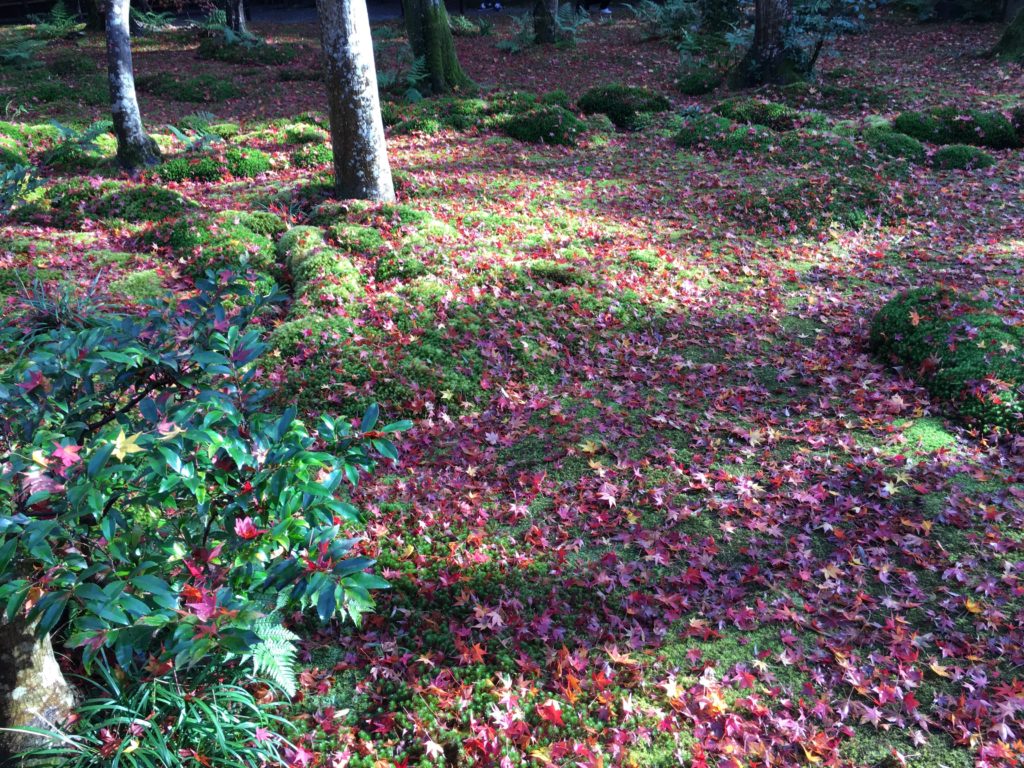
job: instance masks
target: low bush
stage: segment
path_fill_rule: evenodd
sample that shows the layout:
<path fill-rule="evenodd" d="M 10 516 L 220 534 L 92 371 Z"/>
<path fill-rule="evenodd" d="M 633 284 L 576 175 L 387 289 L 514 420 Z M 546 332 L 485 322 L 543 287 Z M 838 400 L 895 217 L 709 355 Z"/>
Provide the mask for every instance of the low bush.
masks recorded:
<path fill-rule="evenodd" d="M 646 88 L 615 84 L 610 84 L 592 88 L 585 92 L 578 101 L 578 106 L 584 114 L 601 113 L 607 115 L 618 128 L 626 130 L 634 130 L 644 126 L 646 120 L 640 116 L 667 111 L 671 106 L 667 98 Z"/>
<path fill-rule="evenodd" d="M 979 169 L 991 167 L 995 163 L 995 159 L 988 153 L 978 147 L 959 144 L 952 144 L 940 148 L 932 157 L 932 163 L 936 168 L 946 170 Z"/>
<path fill-rule="evenodd" d="M 1000 112 L 950 107 L 941 107 L 926 112 L 912 111 L 904 112 L 897 116 L 893 122 L 895 130 L 920 140 L 936 144 L 962 144 L 988 147 L 997 149 L 1019 147 L 1022 141 L 1010 119 Z"/>
<path fill-rule="evenodd" d="M 990 303 L 948 288 L 929 287 L 912 290 L 893 298 L 876 315 L 872 324 L 870 338 L 872 347 L 889 362 L 900 365 L 907 375 L 920 381 L 933 396 L 949 404 L 957 415 L 984 428 L 996 427 L 1013 432 L 1024 432 L 1024 329 L 1005 321 Z"/>
<path fill-rule="evenodd" d="M 585 125 L 571 112 L 557 105 L 547 105 L 507 117 L 502 124 L 502 129 L 505 134 L 519 141 L 574 146 Z"/>

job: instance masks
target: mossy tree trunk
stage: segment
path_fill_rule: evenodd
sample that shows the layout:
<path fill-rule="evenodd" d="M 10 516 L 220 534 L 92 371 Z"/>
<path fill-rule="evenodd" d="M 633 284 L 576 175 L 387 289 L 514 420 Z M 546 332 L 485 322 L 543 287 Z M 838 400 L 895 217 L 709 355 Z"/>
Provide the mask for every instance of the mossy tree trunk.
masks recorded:
<path fill-rule="evenodd" d="M 67 720 L 74 704 L 74 696 L 55 659 L 49 637 L 36 637 L 31 626 L 19 619 L 9 622 L 0 617 L 0 728 L 49 730 Z M 0 766 L 16 766 L 13 755 L 47 742 L 47 737 L 0 729 Z"/>
<path fill-rule="evenodd" d="M 558 12 L 558 0 L 536 0 L 533 10 L 534 32 L 534 41 L 539 44 L 548 44 L 557 42 L 558 36 L 557 16 Z"/>
<path fill-rule="evenodd" d="M 446 8 L 443 0 L 403 0 L 403 8 L 409 44 L 415 56 L 423 58 L 426 64 L 430 89 L 435 94 L 444 94 L 455 90 L 470 89 L 473 84 L 458 62 Z"/>
<path fill-rule="evenodd" d="M 129 30 L 130 0 L 109 0 L 106 15 L 106 32 L 108 75 L 112 116 L 117 142 L 117 159 L 122 168 L 131 171 L 158 163 L 160 155 L 155 141 L 146 133 L 142 123 L 135 88 Z"/>
<path fill-rule="evenodd" d="M 997 57 L 1008 60 L 1017 60 L 1024 61 L 1024 7 L 1017 12 L 1014 19 L 1004 31 L 993 52 Z"/>
<path fill-rule="evenodd" d="M 795 64 L 785 42 L 786 32 L 790 22 L 792 13 L 791 0 L 755 0 L 755 26 L 754 39 L 750 48 L 731 74 L 729 83 L 734 87 L 750 87 L 771 84 L 785 84 L 798 78 Z"/>
<path fill-rule="evenodd" d="M 244 0 L 227 0 L 226 5 L 226 12 L 227 24 L 230 29 L 238 35 L 247 36 L 249 32 L 245 16 L 245 7 Z"/>
<path fill-rule="evenodd" d="M 317 0 L 322 46 L 325 53 L 330 124 L 336 192 L 340 198 L 391 201 L 395 198 L 381 115 L 371 33 L 365 0 Z"/>

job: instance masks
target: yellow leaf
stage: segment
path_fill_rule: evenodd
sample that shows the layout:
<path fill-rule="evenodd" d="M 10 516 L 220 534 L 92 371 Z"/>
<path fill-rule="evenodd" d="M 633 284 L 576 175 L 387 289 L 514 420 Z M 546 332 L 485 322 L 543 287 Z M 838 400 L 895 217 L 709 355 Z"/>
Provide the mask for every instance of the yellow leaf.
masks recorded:
<path fill-rule="evenodd" d="M 968 612 L 975 614 L 979 614 L 983 612 L 983 608 L 982 604 L 976 601 L 971 598 L 965 598 L 965 606 Z"/>
<path fill-rule="evenodd" d="M 140 744 L 139 740 L 137 738 L 133 738 L 129 743 L 129 746 L 124 749 L 123 752 L 125 754 L 129 754 L 135 751 L 139 748 Z"/>
<path fill-rule="evenodd" d="M 816 764 L 821 762 L 821 757 L 818 756 L 809 751 L 805 746 L 801 745 L 805 755 L 807 762 L 811 764 Z"/>
<path fill-rule="evenodd" d="M 530 756 L 544 765 L 549 765 L 553 763 L 548 752 L 543 749 L 539 748 L 530 752 Z"/>
<path fill-rule="evenodd" d="M 928 665 L 932 672 L 938 676 L 945 678 L 949 678 L 950 674 L 948 671 L 948 667 L 944 667 L 936 662 L 933 662 Z"/>
<path fill-rule="evenodd" d="M 124 460 L 127 455 L 144 452 L 144 449 L 136 443 L 143 433 L 136 433 L 129 437 L 126 437 L 125 433 L 122 429 L 119 435 L 115 441 L 114 446 L 113 455 L 119 460 Z"/>
<path fill-rule="evenodd" d="M 588 439 L 578 444 L 578 446 L 583 453 L 590 454 L 595 454 L 601 451 L 602 447 L 601 444 L 595 441 Z"/>
<path fill-rule="evenodd" d="M 32 453 L 32 460 L 39 465 L 43 467 L 48 467 L 48 459 L 42 450 L 37 450 Z"/>
<path fill-rule="evenodd" d="M 172 424 L 168 431 L 161 433 L 160 439 L 165 440 L 173 439 L 175 437 L 185 432 L 185 430 L 180 428 L 177 424 Z"/>

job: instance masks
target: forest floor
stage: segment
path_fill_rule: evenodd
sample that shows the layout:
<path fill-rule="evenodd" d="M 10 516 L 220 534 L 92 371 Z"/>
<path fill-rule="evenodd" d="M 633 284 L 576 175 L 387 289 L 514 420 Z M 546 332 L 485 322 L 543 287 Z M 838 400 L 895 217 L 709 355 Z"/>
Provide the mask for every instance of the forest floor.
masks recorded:
<path fill-rule="evenodd" d="M 991 168 L 958 171 L 879 160 L 859 138 L 863 127 L 918 105 L 1012 108 L 1024 93 L 1022 67 L 976 57 L 999 33 L 994 25 L 909 25 L 888 17 L 827 49 L 814 85 L 763 94 L 824 115 L 828 129 L 782 131 L 753 149 L 678 148 L 673 139 L 683 107 L 714 104 L 729 94 L 684 98 L 672 89 L 678 55 L 667 43 L 643 42 L 632 20 L 587 27 L 576 47 L 499 52 L 492 37 L 458 38 L 459 58 L 475 82 L 539 93 L 563 88 L 572 102 L 589 86 L 615 80 L 655 88 L 675 104 L 640 132 L 591 129 L 574 148 L 519 143 L 486 126 L 388 132 L 402 206 L 332 206 L 325 193 L 326 164 L 303 169 L 292 162 L 308 127 L 321 123 L 325 95 L 312 73 L 316 43 L 312 26 L 258 27 L 274 44 L 299 46 L 287 65 L 250 67 L 197 59 L 195 37 L 172 31 L 136 41 L 138 74 L 208 75 L 237 86 L 237 95 L 196 105 L 140 90 L 142 112 L 172 155 L 183 150 L 160 126 L 202 109 L 241 126 L 227 144 L 263 149 L 274 167 L 252 180 L 124 182 L 118 193 L 146 184 L 178 193 L 165 215 L 129 218 L 97 207 L 87 193 L 35 208 L 0 227 L 0 289 L 34 277 L 111 291 L 111 301 L 125 301 L 130 289 L 190 291 L 189 258 L 171 250 L 164 234 L 176 218 L 223 210 L 271 210 L 289 221 L 324 226 L 332 242 L 352 220 L 379 230 L 383 246 L 351 256 L 365 279 L 364 294 L 314 316 L 298 300 L 267 323 L 294 322 L 264 366 L 281 399 L 345 413 L 380 399 L 389 418 L 412 417 L 399 466 L 379 468 L 355 493 L 368 518 L 364 547 L 392 585 L 363 626 L 306 627 L 293 766 L 489 765 L 834 765 L 923 767 L 1018 764 L 1024 748 L 1024 445 L 959 426 L 909 378 L 872 356 L 865 343 L 872 317 L 888 298 L 909 287 L 941 283 L 978 291 L 1024 322 L 1024 158 L 1019 150 L 994 150 Z M 0 97 L 15 128 L 57 119 L 78 126 L 103 117 L 102 41 L 89 37 L 45 49 L 44 62 L 83 53 L 96 70 L 0 69 Z M 96 191 L 114 177 L 107 138 L 90 168 L 49 172 L 47 190 L 82 177 Z M 380 69 L 397 68 L 397 41 L 380 43 Z M 397 254 L 404 266 L 384 274 L 378 263 Z"/>

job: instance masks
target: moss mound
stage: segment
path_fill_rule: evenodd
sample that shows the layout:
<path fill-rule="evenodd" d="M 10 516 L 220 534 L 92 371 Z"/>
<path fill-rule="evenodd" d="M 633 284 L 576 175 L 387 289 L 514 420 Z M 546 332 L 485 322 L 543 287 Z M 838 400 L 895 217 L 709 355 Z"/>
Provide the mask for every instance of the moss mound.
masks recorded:
<path fill-rule="evenodd" d="M 960 144 L 953 144 L 940 148 L 932 158 L 932 163 L 936 168 L 946 170 L 956 170 L 986 168 L 990 167 L 995 163 L 995 159 L 988 153 L 978 147 Z"/>
<path fill-rule="evenodd" d="M 186 272 L 199 277 L 209 270 L 253 270 L 272 273 L 276 267 L 273 242 L 268 236 L 249 228 L 253 214 L 233 211 L 225 211 L 208 218 L 181 220 L 172 228 L 169 243 L 177 256 L 186 262 Z"/>
<path fill-rule="evenodd" d="M 648 122 L 652 114 L 667 111 L 671 106 L 667 98 L 658 93 L 646 88 L 615 84 L 609 84 L 590 89 L 582 95 L 578 102 L 579 110 L 585 114 L 595 114 L 599 113 L 607 115 L 618 128 L 625 130 L 634 130 L 644 127 Z"/>
<path fill-rule="evenodd" d="M 919 140 L 908 135 L 886 128 L 869 128 L 864 133 L 864 138 L 867 144 L 878 153 L 885 156 L 905 159 L 915 163 L 923 162 L 925 158 L 925 148 Z"/>
<path fill-rule="evenodd" d="M 227 150 L 225 154 L 225 164 L 230 174 L 238 178 L 251 178 L 271 170 L 272 164 L 270 156 L 266 153 L 259 150 L 234 147 Z"/>
<path fill-rule="evenodd" d="M 208 156 L 181 156 L 164 161 L 156 170 L 157 176 L 162 180 L 168 182 L 179 182 L 187 180 L 212 182 L 220 180 L 224 174 L 224 168 L 215 158 Z"/>
<path fill-rule="evenodd" d="M 128 187 L 122 187 L 100 198 L 95 205 L 94 213 L 103 218 L 119 218 L 130 222 L 161 221 L 167 218 L 179 216 L 196 205 L 177 192 L 154 186 L 137 185 Z"/>
<path fill-rule="evenodd" d="M 301 168 L 314 168 L 323 167 L 331 164 L 333 160 L 332 147 L 328 144 L 306 144 L 291 154 L 291 163 L 295 166 Z"/>
<path fill-rule="evenodd" d="M 713 107 L 713 112 L 734 122 L 745 123 L 762 126 L 778 131 L 791 131 L 810 118 L 800 111 L 781 103 L 758 99 L 739 98 L 724 101 Z"/>
<path fill-rule="evenodd" d="M 955 413 L 964 420 L 986 428 L 996 427 L 1014 432 L 1024 432 L 1024 328 L 1007 324 L 991 304 L 951 289 L 928 287 L 909 291 L 894 298 L 879 311 L 871 325 L 871 347 L 887 360 L 902 366 L 905 372 L 922 383 L 933 396 L 949 404 Z"/>
<path fill-rule="evenodd" d="M 1000 149 L 1018 147 L 1022 142 L 1009 118 L 999 112 L 951 107 L 941 107 L 926 112 L 912 111 L 904 112 L 897 116 L 893 122 L 895 130 L 920 140 L 936 144 L 962 144 Z"/>
<path fill-rule="evenodd" d="M 503 132 L 512 138 L 526 142 L 573 146 L 584 129 L 584 124 L 571 112 L 557 105 L 545 105 L 523 113 L 510 115 L 502 125 Z"/>
<path fill-rule="evenodd" d="M 697 96 L 711 93 L 721 84 L 724 78 L 721 72 L 708 67 L 697 67 L 681 74 L 677 82 L 678 89 L 685 95 Z"/>
<path fill-rule="evenodd" d="M 163 99 L 194 103 L 209 103 L 222 101 L 240 96 L 243 92 L 233 82 L 211 75 L 201 75 L 189 78 L 183 78 L 167 72 L 162 72 L 136 77 L 136 83 L 139 89 Z"/>

